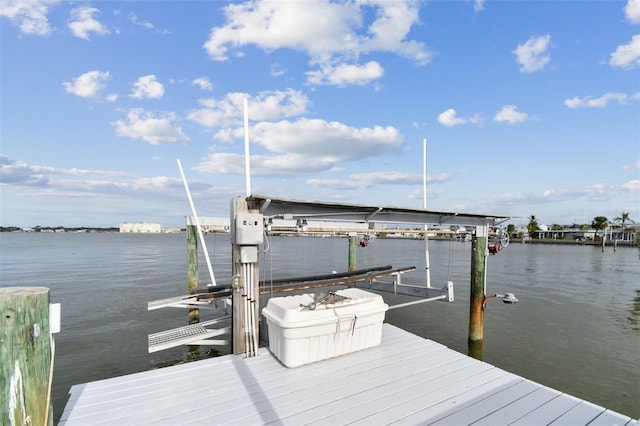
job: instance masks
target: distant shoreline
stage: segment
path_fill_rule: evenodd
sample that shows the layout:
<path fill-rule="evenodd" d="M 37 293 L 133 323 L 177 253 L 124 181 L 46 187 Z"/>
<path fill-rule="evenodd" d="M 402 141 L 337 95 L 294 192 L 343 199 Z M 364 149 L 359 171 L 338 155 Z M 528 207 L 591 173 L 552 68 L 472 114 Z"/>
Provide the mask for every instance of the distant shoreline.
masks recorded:
<path fill-rule="evenodd" d="M 602 246 L 602 242 L 588 241 L 571 240 L 553 239 L 532 239 L 524 242 L 524 244 L 545 244 L 568 245 L 574 245 L 597 246 Z M 626 241 L 616 241 L 615 244 L 619 247 L 638 247 L 638 243 L 634 241 L 624 240 Z M 522 243 L 522 239 L 513 239 L 509 242 L 518 244 Z M 614 246 L 614 242 L 607 241 L 605 244 L 606 247 Z"/>
<path fill-rule="evenodd" d="M 43 227 L 39 229 L 26 230 L 18 227 L 0 227 L 0 232 L 25 233 L 121 233 L 117 227 L 103 228 L 94 227 L 80 228 L 71 227 L 67 228 L 61 227 Z M 510 238 L 510 244 L 533 244 L 568 245 L 603 246 L 601 241 L 586 240 L 586 241 L 562 239 L 525 239 L 523 243 L 523 238 Z M 303 232 L 299 233 L 276 233 L 270 234 L 274 236 L 291 236 L 314 237 L 322 236 L 344 238 L 349 236 L 345 234 L 329 235 L 312 235 Z M 638 247 L 638 241 L 621 240 L 614 242 L 607 241 L 604 246 L 609 247 L 616 246 L 619 247 Z M 422 239 L 421 237 L 405 235 L 400 236 L 390 235 L 378 238 L 397 239 Z M 449 237 L 438 236 L 428 238 L 434 241 L 450 241 Z M 173 229 L 169 232 L 154 233 L 154 234 L 175 233 L 184 233 L 187 229 Z M 466 239 L 454 239 L 459 242 L 470 241 Z"/>

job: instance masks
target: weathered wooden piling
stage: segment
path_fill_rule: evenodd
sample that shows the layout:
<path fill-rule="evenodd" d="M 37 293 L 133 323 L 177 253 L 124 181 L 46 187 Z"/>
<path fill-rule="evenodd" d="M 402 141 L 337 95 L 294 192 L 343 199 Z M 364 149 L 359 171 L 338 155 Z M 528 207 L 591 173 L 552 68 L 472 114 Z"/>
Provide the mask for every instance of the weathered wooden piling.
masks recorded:
<path fill-rule="evenodd" d="M 193 289 L 197 289 L 199 285 L 198 262 L 198 243 L 197 226 L 188 223 L 187 228 L 187 261 L 188 265 L 187 280 L 187 291 L 188 293 Z M 194 308 L 190 308 L 188 312 L 189 318 L 189 324 L 198 323 L 200 319 L 199 314 L 199 309 Z"/>
<path fill-rule="evenodd" d="M 477 230 L 472 239 L 470 290 L 470 304 L 469 333 L 468 337 L 469 355 L 482 361 L 483 330 L 485 293 L 485 276 L 487 252 L 487 236 L 482 227 L 477 227 Z"/>
<path fill-rule="evenodd" d="M 356 270 L 356 236 L 350 236 L 349 239 L 348 263 L 348 272 L 352 272 Z"/>
<path fill-rule="evenodd" d="M 19 425 L 53 425 L 52 407 L 49 398 L 52 361 L 52 350 L 50 336 L 49 313 L 49 289 L 44 287 L 2 287 L 0 291 L 0 412 L 2 424 Z"/>

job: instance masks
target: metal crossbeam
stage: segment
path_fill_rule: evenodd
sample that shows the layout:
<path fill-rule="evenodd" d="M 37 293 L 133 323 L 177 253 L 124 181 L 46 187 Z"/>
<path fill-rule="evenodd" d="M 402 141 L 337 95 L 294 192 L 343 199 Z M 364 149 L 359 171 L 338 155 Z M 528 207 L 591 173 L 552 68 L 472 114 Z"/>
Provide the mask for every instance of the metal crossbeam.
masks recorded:
<path fill-rule="evenodd" d="M 362 282 L 369 282 L 378 278 L 389 276 L 399 273 L 412 272 L 416 270 L 414 266 L 395 270 L 385 270 L 378 272 L 371 272 L 355 276 L 341 277 L 333 279 L 330 278 L 312 281 L 306 281 L 302 282 L 296 281 L 275 283 L 272 285 L 267 282 L 260 286 L 260 295 L 267 295 L 275 293 L 310 289 L 331 286 L 347 285 L 356 286 Z"/>
<path fill-rule="evenodd" d="M 445 300 L 450 302 L 454 301 L 454 294 L 453 283 L 450 281 L 440 289 L 413 285 L 403 284 L 401 280 L 401 275 L 407 271 L 399 270 L 392 273 L 395 278 L 392 282 L 377 280 L 373 280 L 366 282 L 358 282 L 355 287 L 379 291 L 411 296 L 420 298 L 420 300 L 414 301 L 392 306 L 389 309 L 438 300 Z"/>
<path fill-rule="evenodd" d="M 205 308 L 216 309 L 221 308 L 217 305 L 212 303 L 213 299 L 207 300 L 197 300 L 202 295 L 198 294 L 194 294 L 190 295 L 182 295 L 148 302 L 148 311 L 167 307 L 184 308 L 196 308 L 200 309 Z M 219 297 L 225 299 L 229 297 L 228 295 Z"/>

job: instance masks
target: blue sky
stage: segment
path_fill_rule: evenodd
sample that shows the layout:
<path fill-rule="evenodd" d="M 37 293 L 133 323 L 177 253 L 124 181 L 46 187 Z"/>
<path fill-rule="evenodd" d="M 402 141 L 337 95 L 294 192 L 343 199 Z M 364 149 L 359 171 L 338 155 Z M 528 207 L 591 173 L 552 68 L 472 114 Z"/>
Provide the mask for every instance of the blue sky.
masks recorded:
<path fill-rule="evenodd" d="M 428 209 L 519 216 L 515 225 L 534 214 L 542 224 L 590 223 L 596 215 L 612 219 L 624 212 L 640 223 L 640 0 L 618 1 L 287 1 L 209 2 L 203 1 L 63 2 L 55 0 L 4 0 L 0 6 L 0 102 L 1 226 L 117 226 L 122 222 L 159 222 L 166 227 L 183 227 L 190 209 L 176 160 L 183 165 L 199 215 L 227 217 L 231 198 L 245 194 L 243 101 L 248 100 L 252 193 L 284 198 L 422 208 L 422 139 L 428 139 Z"/>

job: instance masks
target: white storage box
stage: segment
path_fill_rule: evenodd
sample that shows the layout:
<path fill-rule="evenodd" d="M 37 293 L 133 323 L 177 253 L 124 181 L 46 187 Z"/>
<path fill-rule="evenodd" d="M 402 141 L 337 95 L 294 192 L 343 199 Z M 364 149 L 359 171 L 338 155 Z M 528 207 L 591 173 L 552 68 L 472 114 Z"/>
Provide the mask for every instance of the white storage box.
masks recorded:
<path fill-rule="evenodd" d="M 262 312 L 268 323 L 269 349 L 286 367 L 294 367 L 379 345 L 381 341 L 382 326 L 388 306 L 384 302 L 381 296 L 356 288 L 335 291 L 336 297 L 321 301 L 319 295 L 307 294 L 271 298 Z"/>

